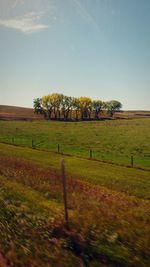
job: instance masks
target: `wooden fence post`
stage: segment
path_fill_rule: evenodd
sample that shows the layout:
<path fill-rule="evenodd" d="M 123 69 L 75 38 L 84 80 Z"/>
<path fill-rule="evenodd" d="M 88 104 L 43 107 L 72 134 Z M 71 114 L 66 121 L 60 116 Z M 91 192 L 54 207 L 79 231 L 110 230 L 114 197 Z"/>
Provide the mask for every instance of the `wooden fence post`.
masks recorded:
<path fill-rule="evenodd" d="M 58 143 L 57 148 L 57 152 L 60 153 L 60 145 Z"/>
<path fill-rule="evenodd" d="M 62 159 L 61 162 L 61 173 L 62 181 L 63 189 L 63 193 L 64 209 L 64 214 L 66 225 L 66 226 L 69 230 L 69 223 L 68 212 L 67 197 L 67 190 L 66 179 L 65 168 L 64 159 Z"/>
<path fill-rule="evenodd" d="M 131 155 L 131 167 L 133 168 L 134 163 L 133 162 L 133 155 Z"/>
<path fill-rule="evenodd" d="M 32 148 L 35 148 L 34 144 L 34 140 L 32 138 Z"/>
<path fill-rule="evenodd" d="M 92 159 L 92 149 L 90 149 L 90 159 Z"/>

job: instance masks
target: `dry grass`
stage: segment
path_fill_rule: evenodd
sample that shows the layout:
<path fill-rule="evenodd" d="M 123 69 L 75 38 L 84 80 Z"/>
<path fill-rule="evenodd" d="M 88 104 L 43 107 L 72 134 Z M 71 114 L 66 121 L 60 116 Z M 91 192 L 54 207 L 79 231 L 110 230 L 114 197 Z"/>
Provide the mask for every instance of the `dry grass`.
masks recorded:
<path fill-rule="evenodd" d="M 34 114 L 34 110 L 32 108 L 28 108 L 20 107 L 10 106 L 0 105 L 0 120 L 21 120 L 25 121 L 38 120 L 43 120 L 43 116 L 41 115 Z"/>
<path fill-rule="evenodd" d="M 26 160 L 21 159 L 8 156 L 1 160 L 0 194 L 1 204 L 0 244 L 3 252 L 11 266 L 19 267 L 30 266 L 54 267 L 97 266 L 132 266 L 147 267 L 150 259 L 150 245 L 149 241 L 150 227 L 150 205 L 149 201 L 132 197 L 120 192 L 96 185 L 92 181 L 88 182 L 80 178 L 79 179 L 68 176 L 68 191 L 69 209 L 70 231 L 65 229 L 63 215 L 62 186 L 60 177 L 58 173 L 39 164 L 37 165 Z"/>

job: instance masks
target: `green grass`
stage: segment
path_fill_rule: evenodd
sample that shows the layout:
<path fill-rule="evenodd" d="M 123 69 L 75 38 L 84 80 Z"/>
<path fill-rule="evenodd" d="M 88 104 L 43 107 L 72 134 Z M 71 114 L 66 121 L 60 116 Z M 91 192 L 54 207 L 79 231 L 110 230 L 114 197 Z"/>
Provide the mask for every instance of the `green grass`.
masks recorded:
<path fill-rule="evenodd" d="M 149 136 L 150 130 L 150 118 L 143 118 L 142 119 L 126 120 L 105 121 L 93 122 L 63 122 L 45 121 L 37 122 L 6 121 L 0 121 L 0 141 L 12 142 L 12 137 L 14 137 L 15 143 L 20 145 L 31 146 L 33 138 L 35 146 L 42 149 L 48 149 L 52 151 L 57 151 L 57 146 L 59 143 L 61 152 L 84 157 L 89 157 L 89 149 L 93 149 L 93 157 L 99 159 L 114 162 L 121 164 L 130 165 L 130 161 L 131 153 L 133 153 L 135 166 L 138 166 L 146 168 L 150 168 L 150 140 Z"/>
<path fill-rule="evenodd" d="M 86 159 L 80 159 L 75 157 L 71 157 L 58 154 L 54 154 L 53 152 L 47 152 L 36 150 L 30 148 L 18 147 L 13 146 L 4 144 L 0 144 L 0 152 L 1 156 L 8 156 L 20 158 L 20 160 L 26 159 L 30 159 L 30 162 L 35 163 L 47 168 L 48 167 L 54 170 L 60 171 L 60 162 L 63 157 L 65 159 L 67 172 L 70 176 L 86 180 L 87 181 L 96 185 L 99 185 L 107 187 L 111 189 L 127 193 L 128 194 L 147 199 L 150 199 L 150 178 L 149 180 L 150 175 L 149 171 L 146 171 L 130 168 L 103 163 L 95 161 L 91 161 Z"/>
<path fill-rule="evenodd" d="M 24 202 L 24 204 L 28 206 L 32 211 L 36 212 L 36 214 L 41 214 L 41 211 L 43 214 L 43 209 L 45 213 L 48 217 L 48 214 L 51 214 L 52 217 L 55 210 L 55 215 L 58 214 L 60 215 L 61 213 L 62 208 L 59 202 L 59 206 L 55 201 L 44 199 L 40 193 L 35 190 L 31 190 L 31 188 L 20 184 L 20 183 L 9 180 L 9 181 L 4 177 L 0 177 L 0 181 L 1 187 L 5 188 L 6 194 L 9 195 L 9 191 L 10 193 L 13 198 L 20 200 L 20 202 Z"/>
<path fill-rule="evenodd" d="M 53 201 L 45 199 L 42 194 L 20 183 L 16 182 L 12 178 L 0 176 L 0 248 L 11 266 L 20 267 L 20 266 L 47 267 L 54 266 L 58 267 L 61 266 L 65 267 L 76 266 L 76 264 L 81 267 L 82 265 L 79 259 L 73 255 L 70 251 L 66 251 L 65 248 L 58 249 L 59 244 L 63 241 L 55 240 L 53 235 L 55 221 L 61 221 L 63 210 L 61 204 L 58 204 Z"/>
<path fill-rule="evenodd" d="M 11 142 L 14 136 L 15 143 L 23 147 L 0 143 L 0 251 L 12 267 L 21 267 L 25 266 L 36 267 L 88 267 L 106 266 L 111 267 L 119 266 L 130 267 L 147 267 L 150 261 L 150 242 L 149 238 L 150 232 L 150 174 L 149 170 L 150 166 L 149 156 L 150 148 L 150 119 L 143 119 L 89 122 L 68 123 L 62 122 L 28 122 L 0 121 L 0 141 Z M 68 200 L 70 231 L 65 228 L 62 189 L 62 182 L 60 178 L 60 162 L 64 157 L 68 184 Z M 145 170 L 110 164 L 87 159 L 89 155 L 89 149 L 93 149 L 93 157 L 129 166 L 131 151 L 134 155 L 134 161 L 136 165 L 145 168 Z M 72 154 L 72 156 L 55 153 L 59 142 L 61 152 Z M 31 148 L 32 138 L 39 150 Z M 50 151 L 40 151 L 44 149 Z"/>
<path fill-rule="evenodd" d="M 65 227 L 63 216 L 64 211 L 63 206 L 62 187 L 62 183 L 59 175 L 61 155 L 32 149 L 0 144 L 0 249 L 3 254 L 10 264 L 10 266 L 21 267 L 25 266 L 36 267 L 76 267 L 74 266 L 85 267 L 105 266 L 112 267 L 116 266 L 133 267 L 147 267 L 150 259 L 150 253 L 149 234 L 150 230 L 149 223 L 149 195 L 150 191 L 149 180 L 149 172 L 124 167 L 107 164 L 65 156 L 68 186 L 68 199 L 70 230 L 68 231 Z"/>

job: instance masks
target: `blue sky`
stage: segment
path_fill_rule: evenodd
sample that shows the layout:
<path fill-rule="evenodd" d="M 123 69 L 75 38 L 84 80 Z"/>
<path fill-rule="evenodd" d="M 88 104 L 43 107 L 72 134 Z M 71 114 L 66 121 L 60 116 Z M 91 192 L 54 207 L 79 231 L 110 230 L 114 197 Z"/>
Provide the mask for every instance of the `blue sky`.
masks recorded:
<path fill-rule="evenodd" d="M 32 107 L 33 99 L 54 92 L 58 92 L 72 96 L 88 96 L 94 99 L 100 99 L 105 101 L 116 99 L 123 103 L 123 109 L 141 109 L 150 110 L 150 0 L 0 0 L 0 104 L 4 104 L 29 107 Z"/>

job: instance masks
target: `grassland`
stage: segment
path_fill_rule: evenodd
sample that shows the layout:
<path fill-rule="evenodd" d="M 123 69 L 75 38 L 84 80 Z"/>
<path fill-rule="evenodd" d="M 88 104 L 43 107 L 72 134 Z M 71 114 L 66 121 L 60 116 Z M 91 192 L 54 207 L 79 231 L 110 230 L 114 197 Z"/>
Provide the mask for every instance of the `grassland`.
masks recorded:
<path fill-rule="evenodd" d="M 0 196 L 1 202 L 0 217 L 1 221 L 0 226 L 0 249 L 3 254 L 11 266 L 40 266 L 44 267 L 63 266 L 69 267 L 73 266 L 140 266 L 147 267 L 150 259 L 150 245 L 149 241 L 150 227 L 150 207 L 149 203 L 150 195 L 150 187 L 149 172 L 145 171 L 102 163 L 74 157 L 64 156 L 68 182 L 68 194 L 69 210 L 70 230 L 66 230 L 63 214 L 62 186 L 60 176 L 60 162 L 62 155 L 51 152 L 46 152 L 24 147 L 16 147 L 12 145 L 0 144 Z"/>
<path fill-rule="evenodd" d="M 66 166 L 69 177 L 70 176 L 83 179 L 88 182 L 92 180 L 92 184 L 99 185 L 118 191 L 124 192 L 130 195 L 136 196 L 140 198 L 150 199 L 150 178 L 149 180 L 150 175 L 149 171 L 146 171 L 130 168 L 114 165 L 110 165 L 106 163 L 103 163 L 95 161 L 91 161 L 86 159 L 82 159 L 74 157 L 64 156 L 63 154 L 63 158 L 65 158 Z M 4 160 L 7 155 L 15 158 L 17 156 L 21 160 L 26 159 L 26 160 L 30 159 L 30 162 L 38 164 L 59 172 L 60 168 L 60 163 L 62 155 L 55 153 L 36 150 L 29 148 L 17 147 L 10 145 L 0 144 L 0 152 Z"/>
<path fill-rule="evenodd" d="M 2 255 L 7 265 L 13 267 L 116 267 L 149 267 L 150 257 L 150 163 L 149 153 L 150 149 L 150 118 L 145 118 L 129 120 L 123 120 L 91 122 L 79 122 L 21 121 L 0 121 L 0 140 L 7 143 L 0 143 L 0 267 Z M 60 171 L 60 161 L 64 157 L 67 177 L 69 224 L 69 229 L 65 227 L 62 186 Z M 121 165 L 130 165 L 130 158 L 132 152 L 134 156 L 134 163 L 136 167 L 142 167 L 142 169 Z M 101 161 L 89 160 L 89 149 L 93 149 L 93 156 Z M 60 151 L 66 154 L 57 153 L 57 144 L 60 144 Z M 39 149 L 32 148 L 32 140 L 34 140 L 34 146 Z M 116 163 L 111 164 L 104 160 Z"/>
<path fill-rule="evenodd" d="M 89 157 L 89 150 L 93 149 L 93 157 L 97 159 L 121 164 L 130 165 L 131 152 L 134 157 L 134 163 L 136 167 L 150 168 L 150 118 L 141 118 L 143 119 L 123 120 L 91 122 L 70 122 L 72 123 L 53 121 L 36 121 L 32 122 L 12 121 L 0 121 L 0 141 L 11 142 L 13 137 L 15 143 L 20 145 L 31 146 L 33 138 L 35 147 L 42 149 L 47 149 L 53 151 L 57 151 L 57 145 L 60 144 L 60 152 L 83 157 Z"/>

